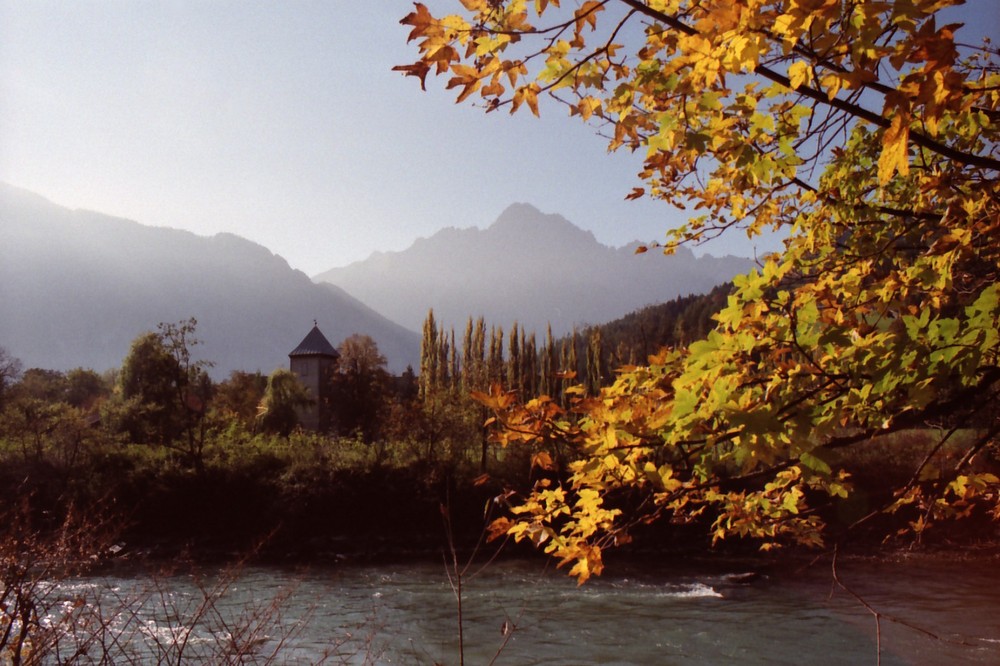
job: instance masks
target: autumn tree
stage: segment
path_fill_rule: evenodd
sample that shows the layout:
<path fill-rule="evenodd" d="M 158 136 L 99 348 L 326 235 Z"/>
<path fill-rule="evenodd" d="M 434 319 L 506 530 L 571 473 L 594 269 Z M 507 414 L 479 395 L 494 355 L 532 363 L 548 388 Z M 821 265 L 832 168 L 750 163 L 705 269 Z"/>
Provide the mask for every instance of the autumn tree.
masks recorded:
<path fill-rule="evenodd" d="M 419 380 L 419 395 L 422 400 L 426 400 L 438 390 L 439 367 L 443 362 L 440 356 L 440 345 L 437 324 L 433 314 L 433 310 L 430 310 L 424 322 L 421 349 Z"/>
<path fill-rule="evenodd" d="M 477 387 L 481 373 L 485 373 L 485 325 L 482 319 L 474 326 L 470 317 L 462 338 L 463 349 L 459 351 L 454 330 L 440 329 L 431 310 L 424 322 L 421 346 L 421 371 L 419 379 L 418 412 L 410 430 L 412 436 L 419 441 L 419 455 L 425 462 L 439 462 L 444 459 L 454 462 L 466 456 L 473 445 L 479 446 L 485 414 L 482 406 L 472 403 L 468 393 Z M 484 458 L 486 444 L 481 444 Z"/>
<path fill-rule="evenodd" d="M 495 402 L 511 426 L 507 440 L 558 438 L 573 445 L 580 457 L 565 482 L 537 486 L 497 531 L 532 540 L 569 564 L 581 580 L 602 569 L 601 549 L 627 540 L 633 524 L 657 518 L 684 521 L 697 514 L 712 515 L 714 538 L 754 537 L 769 547 L 782 543 L 821 544 L 828 533 L 817 507 L 851 493 L 850 482 L 836 460 L 904 429 L 935 429 L 936 441 L 879 512 L 893 512 L 916 533 L 943 517 L 969 515 L 979 501 L 1000 517 L 998 477 L 973 465 L 983 452 L 998 445 L 1000 376 L 1000 158 L 1000 78 L 995 50 L 948 17 L 960 0 L 745 0 L 590 0 L 565 4 L 556 0 L 463 0 L 454 15 L 436 16 L 421 2 L 404 20 L 420 52 L 416 62 L 397 68 L 425 83 L 429 74 L 444 75 L 461 102 L 477 95 L 487 110 L 540 112 L 548 99 L 609 136 L 609 148 L 636 151 L 642 156 L 641 183 L 629 195 L 694 209 L 696 216 L 669 235 L 665 250 L 739 229 L 751 237 L 769 229 L 786 235 L 785 249 L 740 278 L 707 339 L 659 355 L 649 365 L 626 372 L 596 400 L 576 404 L 581 419 L 571 425 L 549 404 Z M 962 430 L 971 432 L 942 474 L 927 473 Z M 645 497 L 640 512 L 623 513 L 611 500 L 624 492 Z M 984 11 L 989 0 L 970 3 Z"/>

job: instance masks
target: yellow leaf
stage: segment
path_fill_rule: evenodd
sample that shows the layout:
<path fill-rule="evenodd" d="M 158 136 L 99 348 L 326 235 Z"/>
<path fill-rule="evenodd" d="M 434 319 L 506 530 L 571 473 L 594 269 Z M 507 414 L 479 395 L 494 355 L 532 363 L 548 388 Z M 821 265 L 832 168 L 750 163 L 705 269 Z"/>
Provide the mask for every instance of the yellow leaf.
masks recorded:
<path fill-rule="evenodd" d="M 829 100 L 833 100 L 839 92 L 844 82 L 844 80 L 842 76 L 836 73 L 831 73 L 821 77 L 820 82 L 821 87 L 825 89 Z"/>
<path fill-rule="evenodd" d="M 578 35 L 585 25 L 589 24 L 592 30 L 596 29 L 597 21 L 596 14 L 604 9 L 603 3 L 593 0 L 587 0 L 580 8 L 576 10 L 574 16 L 576 23 L 576 31 Z"/>
<path fill-rule="evenodd" d="M 813 73 L 809 63 L 802 60 L 798 60 L 788 67 L 788 75 L 792 89 L 797 89 L 801 86 L 810 84 L 813 79 Z"/>
<path fill-rule="evenodd" d="M 526 103 L 531 111 L 537 118 L 538 114 L 538 104 L 537 95 L 540 89 L 536 83 L 532 83 L 518 89 L 513 96 L 510 113 L 512 114 L 516 112 L 522 103 Z"/>
<path fill-rule="evenodd" d="M 884 132 L 882 140 L 882 151 L 878 164 L 878 178 L 880 186 L 888 183 L 897 170 L 903 177 L 909 173 L 907 152 L 909 131 L 908 114 L 898 113 L 892 119 L 891 126 Z"/>
<path fill-rule="evenodd" d="M 599 99 L 589 96 L 580 100 L 576 107 L 583 120 L 588 120 L 595 113 L 599 113 L 603 104 Z"/>

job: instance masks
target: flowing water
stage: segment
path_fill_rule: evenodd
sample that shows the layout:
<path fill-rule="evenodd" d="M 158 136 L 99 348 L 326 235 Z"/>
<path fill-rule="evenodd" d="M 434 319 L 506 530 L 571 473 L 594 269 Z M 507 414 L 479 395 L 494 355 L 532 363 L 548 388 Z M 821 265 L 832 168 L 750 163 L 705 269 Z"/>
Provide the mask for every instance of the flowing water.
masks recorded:
<path fill-rule="evenodd" d="M 834 583 L 829 563 L 800 570 L 794 566 L 746 577 L 747 564 L 680 565 L 631 562 L 613 565 L 605 575 L 581 586 L 538 560 L 494 562 L 482 572 L 462 579 L 465 664 L 567 665 L 590 664 L 877 664 L 880 655 L 882 664 L 1000 664 L 1000 598 L 994 561 L 952 561 L 917 558 L 886 562 L 862 561 L 840 562 L 839 579 L 865 600 L 870 609 Z M 213 663 L 221 658 L 200 648 L 228 641 L 251 646 L 256 658 L 239 663 L 259 663 L 277 650 L 276 664 L 459 664 L 456 596 L 441 563 L 320 567 L 305 571 L 277 568 L 248 568 L 230 581 L 215 573 L 152 576 L 131 570 L 60 583 L 63 609 L 97 605 L 114 616 L 115 645 L 130 645 L 132 659 L 145 663 Z M 48 623 L 59 625 L 59 606 L 53 606 Z M 128 612 L 114 612 L 117 603 Z"/>

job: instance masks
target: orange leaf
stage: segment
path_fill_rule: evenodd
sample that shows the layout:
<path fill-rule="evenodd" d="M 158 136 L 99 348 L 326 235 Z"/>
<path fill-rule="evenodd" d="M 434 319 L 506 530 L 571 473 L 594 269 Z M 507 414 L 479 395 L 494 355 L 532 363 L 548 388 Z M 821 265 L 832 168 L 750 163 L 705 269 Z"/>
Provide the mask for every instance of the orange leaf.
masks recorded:
<path fill-rule="evenodd" d="M 538 467 L 545 470 L 554 470 L 555 466 L 550 454 L 544 451 L 536 453 L 532 456 L 532 467 Z"/>

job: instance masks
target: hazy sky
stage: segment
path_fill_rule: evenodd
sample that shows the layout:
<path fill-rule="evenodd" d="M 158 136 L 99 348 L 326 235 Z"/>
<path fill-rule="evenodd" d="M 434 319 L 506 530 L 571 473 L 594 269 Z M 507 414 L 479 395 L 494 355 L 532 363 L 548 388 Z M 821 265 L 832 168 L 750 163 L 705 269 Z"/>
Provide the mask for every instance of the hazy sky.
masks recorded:
<path fill-rule="evenodd" d="M 335 0 L 259 2 L 255 0 L 0 0 L 0 180 L 44 195 L 60 205 L 97 210 L 150 224 L 186 229 L 206 235 L 226 230 L 259 242 L 310 275 L 364 258 L 375 250 L 400 250 L 446 226 L 488 226 L 510 202 L 529 202 L 546 212 L 560 213 L 608 245 L 663 239 L 664 230 L 685 220 L 686 214 L 651 201 L 627 202 L 622 199 L 637 183 L 638 156 L 606 154 L 606 141 L 553 104 L 544 109 L 540 121 L 529 114 L 484 113 L 467 105 L 456 106 L 442 79 L 429 80 L 427 93 L 390 67 L 415 60 L 416 46 L 406 44 L 407 29 L 397 23 L 413 6 L 405 0 Z M 708 251 L 751 256 L 754 250 L 739 233 Z M 994 26 L 1000 1 L 977 0 L 989 6 Z"/>

